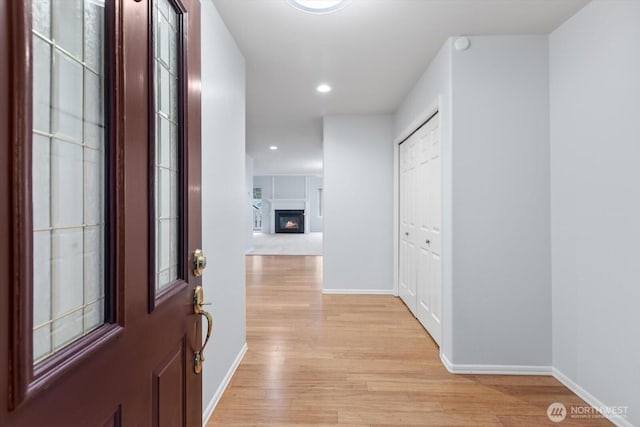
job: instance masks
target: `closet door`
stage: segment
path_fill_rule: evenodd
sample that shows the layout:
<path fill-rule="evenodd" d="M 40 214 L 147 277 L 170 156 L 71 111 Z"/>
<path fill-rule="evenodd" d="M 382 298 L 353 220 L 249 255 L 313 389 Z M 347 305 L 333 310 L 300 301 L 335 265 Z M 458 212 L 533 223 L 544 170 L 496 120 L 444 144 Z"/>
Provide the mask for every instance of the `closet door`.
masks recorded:
<path fill-rule="evenodd" d="M 415 195 L 418 188 L 416 162 L 417 137 L 414 135 L 400 145 L 400 227 L 399 262 L 400 266 L 399 289 L 399 296 L 415 316 L 416 313 L 417 294 L 416 277 L 416 239 L 417 199 Z"/>
<path fill-rule="evenodd" d="M 440 345 L 441 329 L 441 309 L 442 303 L 441 280 L 441 225 L 442 221 L 441 163 L 441 144 L 439 120 L 439 115 L 436 115 L 417 132 L 418 161 L 417 172 L 419 183 L 415 196 L 418 201 L 418 215 L 416 231 L 417 297 L 417 317 L 438 345 Z"/>
<path fill-rule="evenodd" d="M 399 180 L 400 192 L 399 295 L 410 310 L 419 320 L 438 345 L 440 344 L 442 295 L 441 288 L 441 225 L 442 221 L 441 182 L 441 144 L 439 115 L 437 114 L 400 145 L 400 173 Z"/>

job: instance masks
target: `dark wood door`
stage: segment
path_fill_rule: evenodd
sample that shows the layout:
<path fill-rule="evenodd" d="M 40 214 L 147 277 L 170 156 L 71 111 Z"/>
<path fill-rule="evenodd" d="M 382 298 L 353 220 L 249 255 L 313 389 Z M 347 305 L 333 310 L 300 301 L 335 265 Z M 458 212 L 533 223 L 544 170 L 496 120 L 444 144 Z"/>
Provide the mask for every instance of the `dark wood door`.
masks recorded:
<path fill-rule="evenodd" d="M 1 0 L 0 9 L 0 426 L 22 427 L 121 426 L 201 426 L 201 377 L 193 366 L 201 347 L 201 316 L 194 313 L 194 292 L 199 285 L 193 253 L 201 244 L 200 151 L 200 0 Z"/>

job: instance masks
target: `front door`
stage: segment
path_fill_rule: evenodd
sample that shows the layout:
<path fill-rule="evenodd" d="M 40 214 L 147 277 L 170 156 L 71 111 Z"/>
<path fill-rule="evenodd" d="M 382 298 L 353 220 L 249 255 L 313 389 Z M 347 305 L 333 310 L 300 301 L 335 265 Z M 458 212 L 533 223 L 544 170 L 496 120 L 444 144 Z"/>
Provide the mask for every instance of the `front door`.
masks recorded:
<path fill-rule="evenodd" d="M 203 264 L 193 253 L 201 246 L 200 185 L 200 0 L 13 0 L 0 3 L 0 425 L 14 427 L 201 426 L 201 320 L 193 301 Z"/>

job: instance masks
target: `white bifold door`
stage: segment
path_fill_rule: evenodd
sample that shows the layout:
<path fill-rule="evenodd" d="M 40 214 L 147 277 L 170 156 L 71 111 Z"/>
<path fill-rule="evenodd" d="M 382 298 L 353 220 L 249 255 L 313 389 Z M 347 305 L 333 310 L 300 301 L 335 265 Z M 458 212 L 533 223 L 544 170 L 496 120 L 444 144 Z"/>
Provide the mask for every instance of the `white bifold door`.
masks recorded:
<path fill-rule="evenodd" d="M 442 194 L 441 187 L 441 143 L 439 114 L 437 114 L 400 145 L 399 183 L 400 187 L 400 206 L 399 279 L 399 295 L 411 311 L 416 316 L 439 346 L 441 335 L 441 312 L 442 302 L 441 279 Z"/>

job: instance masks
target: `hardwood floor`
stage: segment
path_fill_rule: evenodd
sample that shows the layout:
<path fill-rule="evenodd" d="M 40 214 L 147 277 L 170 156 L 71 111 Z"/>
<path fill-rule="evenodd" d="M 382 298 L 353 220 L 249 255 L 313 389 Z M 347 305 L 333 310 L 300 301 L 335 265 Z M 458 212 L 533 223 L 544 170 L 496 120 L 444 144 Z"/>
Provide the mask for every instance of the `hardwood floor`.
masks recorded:
<path fill-rule="evenodd" d="M 585 403 L 552 377 L 521 376 L 452 375 L 447 372 L 439 359 L 437 346 L 400 300 L 391 296 L 341 295 L 322 295 L 322 257 L 250 256 L 247 260 L 247 334 L 249 350 L 207 426 L 367 426 L 534 426 L 549 425 L 572 426 L 600 426 L 612 425 L 603 419 L 581 420 L 567 418 L 561 423 L 551 423 L 546 415 L 547 407 L 554 402 L 581 406 Z"/>

